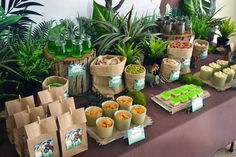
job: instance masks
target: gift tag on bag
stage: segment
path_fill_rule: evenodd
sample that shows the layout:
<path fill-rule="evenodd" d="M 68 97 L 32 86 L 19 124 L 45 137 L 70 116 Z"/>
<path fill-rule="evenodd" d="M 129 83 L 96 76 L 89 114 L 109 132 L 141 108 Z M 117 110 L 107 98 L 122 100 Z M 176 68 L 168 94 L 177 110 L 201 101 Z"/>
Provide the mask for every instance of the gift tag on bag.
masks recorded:
<path fill-rule="evenodd" d="M 122 85 L 122 76 L 112 76 L 110 77 L 109 78 L 109 86 L 110 88 L 114 87 L 118 87 L 118 86 Z"/>
<path fill-rule="evenodd" d="M 134 89 L 137 90 L 143 89 L 145 85 L 145 79 L 141 79 L 139 80 L 135 80 L 134 83 Z"/>
<path fill-rule="evenodd" d="M 180 71 L 172 71 L 170 75 L 169 81 L 170 80 L 171 81 L 175 81 L 179 79 L 180 73 Z"/>
<path fill-rule="evenodd" d="M 191 59 L 189 58 L 182 58 L 181 66 L 182 68 L 186 68 L 190 67 L 191 61 Z"/>
<path fill-rule="evenodd" d="M 208 55 L 208 50 L 204 50 L 206 51 L 202 51 L 200 55 L 200 59 L 206 59 Z"/>
<path fill-rule="evenodd" d="M 135 127 L 128 130 L 128 141 L 129 145 L 131 145 L 145 139 L 145 135 L 144 126 L 142 125 Z"/>

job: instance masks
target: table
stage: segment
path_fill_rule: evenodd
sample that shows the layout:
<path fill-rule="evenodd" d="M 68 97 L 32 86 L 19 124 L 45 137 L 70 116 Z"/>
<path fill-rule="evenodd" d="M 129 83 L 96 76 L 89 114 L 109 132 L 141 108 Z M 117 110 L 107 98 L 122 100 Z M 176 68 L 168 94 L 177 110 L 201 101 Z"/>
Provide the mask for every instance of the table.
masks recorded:
<path fill-rule="evenodd" d="M 88 137 L 89 150 L 77 155 L 79 157 L 92 157 L 96 155 L 103 157 L 142 157 L 146 156 L 151 157 L 210 157 L 219 149 L 230 143 L 236 139 L 236 123 L 234 122 L 236 118 L 236 89 L 230 89 L 224 92 L 216 92 L 212 87 L 205 86 L 204 89 L 209 91 L 212 96 L 204 101 L 205 107 L 198 112 L 187 114 L 184 110 L 173 115 L 172 115 L 151 101 L 150 97 L 159 93 L 169 88 L 174 88 L 181 85 L 178 83 L 172 83 L 161 87 L 146 87 L 143 91 L 148 99 L 147 102 L 148 115 L 151 116 L 154 122 L 152 126 L 146 128 L 146 138 L 145 140 L 131 146 L 128 146 L 127 141 L 122 139 L 113 142 L 105 146 L 100 146 L 92 139 Z M 5 154 L 6 157 L 12 157 L 17 156 L 14 147 L 5 141 L 4 145 L 0 145 L 0 154 Z M 8 142 L 6 135 L 5 128 L 1 122 L 0 127 L 1 135 L 4 134 L 4 140 Z M 213 61 L 220 56 L 212 55 L 207 60 L 202 62 L 201 64 Z M 79 101 L 80 105 L 84 102 Z"/>

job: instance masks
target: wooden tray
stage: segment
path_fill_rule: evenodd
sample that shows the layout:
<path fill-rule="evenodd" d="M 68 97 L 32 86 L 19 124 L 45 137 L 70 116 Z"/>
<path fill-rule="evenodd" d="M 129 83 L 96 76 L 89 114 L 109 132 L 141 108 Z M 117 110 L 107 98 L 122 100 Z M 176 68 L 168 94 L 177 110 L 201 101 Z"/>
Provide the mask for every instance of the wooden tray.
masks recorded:
<path fill-rule="evenodd" d="M 184 103 L 180 103 L 180 104 L 174 107 L 168 102 L 170 101 L 166 101 L 162 100 L 160 95 L 155 95 L 157 96 L 151 97 L 152 100 L 167 111 L 173 114 L 184 109 L 188 107 L 188 106 L 191 101 L 189 99 L 189 101 Z M 203 93 L 203 99 L 205 99 L 209 97 L 210 97 L 210 93 L 208 91 L 204 90 Z"/>
<path fill-rule="evenodd" d="M 224 87 L 220 87 L 213 85 L 211 79 L 207 81 L 206 80 L 202 80 L 200 77 L 200 72 L 198 72 L 194 74 L 196 76 L 200 78 L 198 79 L 201 79 L 203 83 L 204 83 L 209 86 L 214 88 L 218 91 L 224 91 L 233 87 L 236 83 L 236 79 L 235 79 L 230 83 L 226 83 Z"/>
<path fill-rule="evenodd" d="M 103 139 L 99 137 L 96 133 L 96 127 L 88 127 L 87 125 L 87 131 L 90 137 L 91 137 L 96 140 L 99 145 L 106 145 L 114 141 L 124 137 L 127 135 L 127 130 L 121 131 L 117 130 L 114 126 L 113 132 L 113 135 L 111 137 Z M 143 122 L 144 127 L 146 127 L 152 125 L 153 122 L 151 118 L 152 117 L 146 116 L 144 123 Z M 139 125 L 135 125 L 131 123 L 130 129 L 131 128 L 138 126 Z"/>

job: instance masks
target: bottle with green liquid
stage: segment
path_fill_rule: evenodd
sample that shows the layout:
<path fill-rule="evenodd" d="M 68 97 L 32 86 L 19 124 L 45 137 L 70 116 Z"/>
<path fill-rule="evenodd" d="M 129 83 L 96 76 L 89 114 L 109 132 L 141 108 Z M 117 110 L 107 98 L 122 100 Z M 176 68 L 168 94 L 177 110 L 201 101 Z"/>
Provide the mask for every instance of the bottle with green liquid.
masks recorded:
<path fill-rule="evenodd" d="M 55 58 L 59 60 L 61 60 L 67 58 L 66 49 L 65 47 L 66 43 L 64 40 L 57 40 L 56 43 L 57 48 L 55 54 Z"/>
<path fill-rule="evenodd" d="M 57 39 L 55 36 L 49 36 L 48 39 L 48 53 L 50 54 L 54 54 L 57 48 L 55 43 Z"/>
<path fill-rule="evenodd" d="M 82 53 L 83 49 L 82 44 L 82 40 L 78 39 L 74 39 L 73 41 L 72 39 L 72 57 L 77 58 L 78 58 L 82 57 Z"/>
<path fill-rule="evenodd" d="M 83 50 L 84 54 L 88 54 L 92 52 L 92 48 L 91 37 L 89 35 L 85 35 L 83 39 Z"/>

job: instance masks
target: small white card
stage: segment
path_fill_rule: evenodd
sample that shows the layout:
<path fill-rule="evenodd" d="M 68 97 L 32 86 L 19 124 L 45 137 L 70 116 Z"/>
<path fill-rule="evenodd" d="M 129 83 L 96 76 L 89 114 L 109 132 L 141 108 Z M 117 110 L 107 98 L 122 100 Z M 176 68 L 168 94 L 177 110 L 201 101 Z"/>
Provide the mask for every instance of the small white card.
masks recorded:
<path fill-rule="evenodd" d="M 203 103 L 203 98 L 201 97 L 197 97 L 196 99 L 192 100 L 192 112 L 195 112 L 202 108 L 204 104 Z"/>
<path fill-rule="evenodd" d="M 128 141 L 129 145 L 133 144 L 145 139 L 145 134 L 144 127 L 143 125 L 139 125 L 139 126 L 132 128 L 128 130 Z"/>

